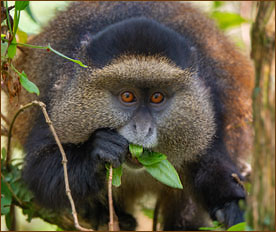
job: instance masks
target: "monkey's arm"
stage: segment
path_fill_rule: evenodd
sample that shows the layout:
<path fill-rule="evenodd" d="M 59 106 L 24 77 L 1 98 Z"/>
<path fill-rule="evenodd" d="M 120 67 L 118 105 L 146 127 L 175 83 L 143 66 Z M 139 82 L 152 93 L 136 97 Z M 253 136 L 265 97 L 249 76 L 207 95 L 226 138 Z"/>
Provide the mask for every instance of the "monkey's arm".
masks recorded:
<path fill-rule="evenodd" d="M 202 156 L 199 162 L 190 166 L 190 170 L 192 174 L 192 183 L 194 186 L 196 193 L 200 195 L 209 212 L 212 219 L 222 222 L 228 227 L 241 222 L 244 221 L 242 210 L 238 207 L 238 201 L 241 199 L 245 199 L 245 192 L 243 188 L 232 176 L 233 173 L 237 174 L 242 180 L 242 178 L 234 164 L 227 155 L 227 152 L 223 146 L 218 146 L 217 148 L 206 152 L 206 154 Z"/>
<path fill-rule="evenodd" d="M 92 134 L 88 141 L 78 145 L 72 144 L 63 144 L 64 149 L 68 160 L 68 174 L 70 186 L 73 198 L 77 201 L 85 199 L 88 195 L 97 198 L 97 194 L 104 188 L 106 175 L 105 162 L 111 163 L 115 167 L 121 164 L 128 149 L 128 143 L 124 138 L 113 131 L 106 129 L 96 131 Z M 58 208 L 68 206 L 69 202 L 66 197 L 64 183 L 64 175 L 61 154 L 46 123 L 37 123 L 31 134 L 25 147 L 27 154 L 25 160 L 25 165 L 23 171 L 23 177 L 41 204 L 48 207 L 54 207 Z"/>

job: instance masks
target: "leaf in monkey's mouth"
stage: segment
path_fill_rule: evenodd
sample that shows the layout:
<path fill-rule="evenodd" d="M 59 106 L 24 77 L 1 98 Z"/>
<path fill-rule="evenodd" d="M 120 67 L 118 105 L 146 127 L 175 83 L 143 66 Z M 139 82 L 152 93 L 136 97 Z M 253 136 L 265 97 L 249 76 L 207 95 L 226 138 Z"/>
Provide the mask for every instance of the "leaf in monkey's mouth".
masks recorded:
<path fill-rule="evenodd" d="M 177 172 L 171 163 L 167 160 L 167 156 L 161 153 L 151 151 L 142 149 L 144 148 L 138 145 L 130 144 L 129 147 L 129 151 L 126 157 L 126 164 L 130 167 L 134 169 L 139 169 L 144 167 L 147 172 L 153 177 L 159 181 L 171 187 L 176 188 L 183 189 L 182 184 Z M 121 186 L 122 166 L 118 168 L 114 169 L 113 177 L 112 180 L 112 184 L 117 187 Z M 107 177 L 109 176 L 109 166 L 105 166 L 108 170 Z"/>
<path fill-rule="evenodd" d="M 136 157 L 132 156 L 130 152 L 129 151 L 126 157 L 126 163 L 125 161 L 126 165 L 127 165 L 131 168 L 137 169 L 142 168 L 143 168 L 143 166 L 138 160 Z"/>
<path fill-rule="evenodd" d="M 132 156 L 132 160 L 141 164 L 145 167 L 146 171 L 159 181 L 171 187 L 176 188 L 183 189 L 183 187 L 181 181 L 177 172 L 171 163 L 167 160 L 167 156 L 161 153 L 147 150 L 144 150 L 142 146 L 131 144 L 130 143 L 129 148 L 130 152 Z"/>

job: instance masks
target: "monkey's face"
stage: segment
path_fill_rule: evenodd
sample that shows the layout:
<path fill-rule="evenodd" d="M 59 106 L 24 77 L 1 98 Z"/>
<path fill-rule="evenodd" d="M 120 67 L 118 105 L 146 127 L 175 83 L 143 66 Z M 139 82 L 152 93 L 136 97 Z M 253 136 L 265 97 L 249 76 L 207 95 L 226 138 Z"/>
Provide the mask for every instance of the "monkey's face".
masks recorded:
<path fill-rule="evenodd" d="M 131 143 L 140 145 L 167 154 L 170 160 L 176 159 L 191 159 L 194 155 L 207 147 L 215 132 L 214 115 L 213 109 L 208 90 L 199 79 L 195 73 L 191 73 L 189 69 L 182 70 L 164 58 L 156 57 L 139 57 L 126 56 L 114 61 L 108 66 L 93 73 L 97 79 L 97 85 L 106 91 L 109 100 L 106 105 L 113 114 L 112 118 L 116 118 L 116 123 L 111 120 L 116 126 L 112 126 Z"/>

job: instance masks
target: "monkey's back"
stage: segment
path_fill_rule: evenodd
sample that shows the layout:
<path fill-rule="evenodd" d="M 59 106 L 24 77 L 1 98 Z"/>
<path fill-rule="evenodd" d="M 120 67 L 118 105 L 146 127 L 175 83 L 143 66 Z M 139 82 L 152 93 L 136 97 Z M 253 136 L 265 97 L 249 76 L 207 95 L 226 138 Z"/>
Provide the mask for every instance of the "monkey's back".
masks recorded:
<path fill-rule="evenodd" d="M 199 78 L 203 79 L 206 85 L 214 88 L 213 100 L 216 104 L 216 96 L 220 98 L 222 104 L 218 107 L 222 115 L 220 124 L 230 155 L 234 159 L 246 156 L 249 152 L 251 144 L 251 96 L 253 85 L 253 69 L 250 63 L 216 27 L 214 23 L 197 10 L 185 3 L 173 2 L 76 2 L 69 7 L 67 11 L 61 13 L 38 35 L 28 43 L 47 46 L 49 44 L 58 51 L 70 57 L 83 60 L 80 50 L 87 42 L 87 36 L 95 34 L 110 25 L 132 17 L 143 17 L 150 18 L 174 30 L 190 41 L 197 48 L 199 65 Z M 40 98 L 51 108 L 51 99 L 55 99 L 66 90 L 69 85 L 77 65 L 49 52 L 34 49 L 24 48 L 24 53 L 17 60 L 17 68 L 24 71 L 33 82 L 37 84 L 41 92 Z M 29 110 L 17 120 L 16 133 L 23 143 L 39 111 Z M 23 105 L 36 97 L 23 91 L 20 101 Z M 13 115 L 16 109 L 10 106 L 9 115 Z"/>

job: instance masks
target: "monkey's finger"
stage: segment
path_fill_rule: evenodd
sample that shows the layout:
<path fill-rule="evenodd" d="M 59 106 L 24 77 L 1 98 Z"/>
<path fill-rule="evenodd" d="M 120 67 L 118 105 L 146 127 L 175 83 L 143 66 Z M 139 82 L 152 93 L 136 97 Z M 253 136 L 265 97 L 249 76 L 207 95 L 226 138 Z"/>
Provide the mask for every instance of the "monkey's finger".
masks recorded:
<path fill-rule="evenodd" d="M 99 160 L 109 163 L 115 168 L 119 167 L 121 164 L 120 160 L 118 159 L 120 158 L 113 155 L 105 150 L 99 147 L 98 147 L 93 150 L 92 155 L 98 158 Z"/>
<path fill-rule="evenodd" d="M 242 210 L 240 209 L 238 204 L 238 200 L 234 200 L 236 201 L 233 201 L 226 203 L 224 208 L 220 210 L 217 211 L 216 215 L 218 216 L 218 214 L 222 214 L 220 218 L 217 219 L 219 220 L 223 219 L 222 223 L 228 228 L 236 224 L 240 223 L 244 221 L 244 218 Z"/>

